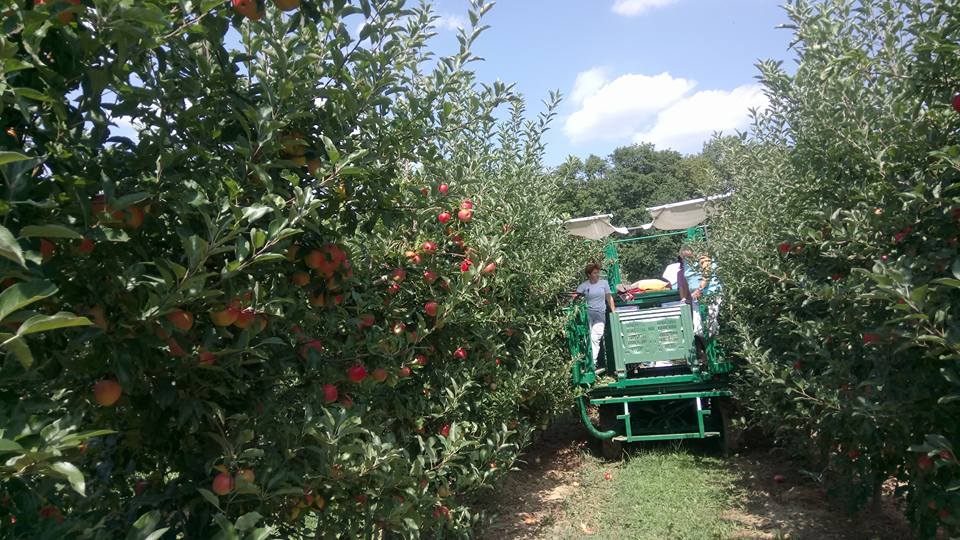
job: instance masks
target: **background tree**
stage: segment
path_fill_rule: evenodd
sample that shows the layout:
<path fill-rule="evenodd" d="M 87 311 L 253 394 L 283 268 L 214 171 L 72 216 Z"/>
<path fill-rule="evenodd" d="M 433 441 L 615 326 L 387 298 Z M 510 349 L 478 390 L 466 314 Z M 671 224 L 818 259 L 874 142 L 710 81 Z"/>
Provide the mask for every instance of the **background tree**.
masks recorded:
<path fill-rule="evenodd" d="M 713 194 L 710 190 L 716 185 L 719 174 L 715 159 L 706 155 L 684 156 L 674 150 L 656 150 L 652 144 L 636 144 L 615 149 L 606 160 L 590 155 L 584 163 L 572 156 L 552 173 L 562 181 L 559 209 L 567 216 L 576 217 L 612 213 L 616 225 L 634 227 L 647 223 L 652 218 L 645 208 Z M 631 280 L 659 277 L 666 265 L 676 260 L 682 237 L 665 237 L 646 241 L 622 244 L 619 248 L 622 269 Z M 651 231 L 635 231 L 634 235 L 651 234 Z"/>

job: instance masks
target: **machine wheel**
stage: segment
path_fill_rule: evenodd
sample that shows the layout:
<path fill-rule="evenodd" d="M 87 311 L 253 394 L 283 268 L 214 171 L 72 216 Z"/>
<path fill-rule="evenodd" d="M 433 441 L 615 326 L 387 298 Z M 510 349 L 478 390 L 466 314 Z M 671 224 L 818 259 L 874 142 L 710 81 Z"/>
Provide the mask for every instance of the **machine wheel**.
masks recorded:
<path fill-rule="evenodd" d="M 617 460 L 622 456 L 623 450 L 623 446 L 622 442 L 609 439 L 601 441 L 601 449 L 603 457 L 608 460 Z"/>
<path fill-rule="evenodd" d="M 607 405 L 599 407 L 599 425 L 601 431 L 615 430 L 619 432 L 616 416 L 618 413 L 618 406 L 614 405 Z M 601 451 L 604 458 L 610 460 L 615 460 L 621 457 L 623 450 L 623 443 L 619 441 L 615 441 L 611 439 L 601 440 Z"/>
<path fill-rule="evenodd" d="M 740 438 L 740 430 L 733 425 L 734 414 L 731 401 L 727 399 L 716 400 L 716 409 L 719 414 L 720 420 L 720 428 L 721 434 L 719 438 L 719 450 L 723 456 L 730 456 L 739 448 Z"/>

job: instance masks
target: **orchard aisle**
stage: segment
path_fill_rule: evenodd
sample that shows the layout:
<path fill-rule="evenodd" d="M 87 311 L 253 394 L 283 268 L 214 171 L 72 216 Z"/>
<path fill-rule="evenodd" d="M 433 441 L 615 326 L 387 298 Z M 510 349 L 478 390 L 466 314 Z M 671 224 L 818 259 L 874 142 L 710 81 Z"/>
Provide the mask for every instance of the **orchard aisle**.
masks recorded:
<path fill-rule="evenodd" d="M 628 459 L 618 462 L 604 462 L 576 419 L 569 419 L 555 425 L 527 452 L 522 469 L 509 476 L 483 508 L 500 514 L 479 534 L 482 540 L 574 539 L 583 538 L 610 539 L 790 538 L 807 539 L 910 539 L 908 525 L 890 498 L 885 497 L 880 512 L 855 518 L 848 517 L 835 501 L 825 500 L 818 486 L 805 478 L 797 467 L 776 450 L 754 449 L 725 460 L 700 447 L 667 445 L 633 451 Z M 779 473 L 787 479 L 778 492 L 772 478 Z"/>

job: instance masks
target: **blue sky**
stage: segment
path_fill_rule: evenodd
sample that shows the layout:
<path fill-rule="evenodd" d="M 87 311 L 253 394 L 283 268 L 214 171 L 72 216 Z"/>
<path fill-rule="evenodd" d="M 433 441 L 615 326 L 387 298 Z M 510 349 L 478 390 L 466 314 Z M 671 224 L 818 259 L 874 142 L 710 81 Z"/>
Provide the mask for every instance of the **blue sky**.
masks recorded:
<path fill-rule="evenodd" d="M 486 60 L 473 66 L 482 81 L 502 80 L 515 83 L 525 97 L 531 114 L 542 110 L 541 101 L 555 88 L 566 96 L 547 140 L 547 166 L 559 164 L 570 154 L 583 157 L 593 153 L 604 157 L 619 146 L 637 142 L 653 142 L 659 148 L 670 147 L 685 153 L 696 153 L 714 130 L 729 132 L 748 125 L 747 110 L 765 103 L 757 83 L 755 63 L 761 59 L 792 59 L 788 46 L 792 36 L 790 31 L 774 28 L 788 19 L 776 0 L 500 0 L 484 18 L 490 27 L 475 44 L 475 52 Z M 441 19 L 435 46 L 438 52 L 449 53 L 455 50 L 454 28 L 468 20 L 466 0 L 439 0 L 433 3 Z"/>

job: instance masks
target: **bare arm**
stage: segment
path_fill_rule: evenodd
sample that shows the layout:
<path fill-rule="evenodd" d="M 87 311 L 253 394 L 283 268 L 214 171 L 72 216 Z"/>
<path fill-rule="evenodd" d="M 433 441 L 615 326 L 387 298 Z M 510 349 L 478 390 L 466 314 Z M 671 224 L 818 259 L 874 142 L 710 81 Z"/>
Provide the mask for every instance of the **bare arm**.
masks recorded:
<path fill-rule="evenodd" d="M 612 294 L 608 293 L 607 296 L 607 301 L 609 308 L 611 312 L 616 312 L 614 300 Z"/>

